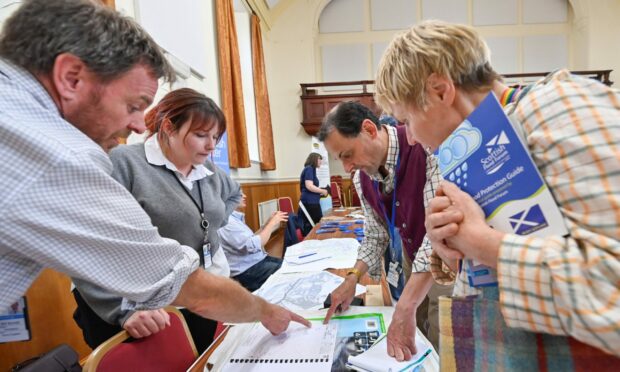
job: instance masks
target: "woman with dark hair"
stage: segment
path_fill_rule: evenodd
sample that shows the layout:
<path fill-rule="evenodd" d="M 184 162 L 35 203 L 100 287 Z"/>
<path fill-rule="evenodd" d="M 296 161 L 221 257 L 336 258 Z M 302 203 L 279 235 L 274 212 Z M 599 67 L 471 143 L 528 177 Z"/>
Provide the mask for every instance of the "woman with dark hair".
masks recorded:
<path fill-rule="evenodd" d="M 109 153 L 114 166 L 113 177 L 130 191 L 157 227 L 161 236 L 177 240 L 182 244 L 194 248 L 199 254 L 203 267 L 211 273 L 228 277 L 230 272 L 226 258 L 221 248 L 217 230 L 226 224 L 229 216 L 240 202 L 242 197 L 239 185 L 208 159 L 226 130 L 226 121 L 220 108 L 208 97 L 192 89 L 185 88 L 169 92 L 144 118 L 149 134 L 145 143 L 117 147 Z M 74 293 L 78 306 L 74 317 L 82 329 L 87 343 L 93 348 L 124 328 L 135 338 L 145 337 L 162 330 L 168 323 L 167 315 L 163 310 L 141 311 L 121 311 L 122 299 L 93 285 L 79 283 Z M 182 309 L 197 348 L 201 353 L 212 341 L 217 323 Z"/>
<path fill-rule="evenodd" d="M 320 204 L 320 200 L 321 196 L 327 196 L 329 192 L 325 189 L 319 188 L 319 182 L 316 173 L 316 169 L 321 166 L 322 158 L 320 154 L 314 152 L 309 154 L 304 164 L 304 168 L 300 177 L 300 184 L 301 196 L 300 200 L 308 213 L 313 223 L 318 223 L 322 217 L 322 210 Z M 304 223 L 302 229 L 304 236 L 310 231 L 312 225 L 304 212 L 301 209 L 297 214 L 303 216 Z"/>

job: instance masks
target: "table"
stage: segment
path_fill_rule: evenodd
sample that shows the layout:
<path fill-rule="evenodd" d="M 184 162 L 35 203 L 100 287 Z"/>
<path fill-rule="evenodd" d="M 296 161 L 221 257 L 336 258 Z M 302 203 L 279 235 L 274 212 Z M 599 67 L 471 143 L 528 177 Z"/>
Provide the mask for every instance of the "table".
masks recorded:
<path fill-rule="evenodd" d="M 229 328 L 228 326 L 217 339 L 212 344 L 196 361 L 188 370 L 188 372 L 203 372 L 206 365 L 210 357 L 226 336 Z M 346 233 L 338 230 L 334 233 L 322 234 L 315 233 L 320 227 L 322 223 L 317 223 L 305 239 L 316 239 L 320 240 L 332 238 L 355 238 L 354 232 Z M 382 292 L 385 306 L 391 305 L 391 297 L 387 283 L 384 276 L 382 278 L 380 282 L 374 281 L 366 274 L 360 280 L 360 284 L 364 285 L 375 284 L 380 284 L 382 288 Z M 333 210 L 325 215 L 329 218 L 332 217 L 344 217 L 348 214 L 353 213 L 361 213 L 360 208 L 344 208 Z M 328 271 L 332 273 L 344 277 L 348 269 L 329 269 Z"/>

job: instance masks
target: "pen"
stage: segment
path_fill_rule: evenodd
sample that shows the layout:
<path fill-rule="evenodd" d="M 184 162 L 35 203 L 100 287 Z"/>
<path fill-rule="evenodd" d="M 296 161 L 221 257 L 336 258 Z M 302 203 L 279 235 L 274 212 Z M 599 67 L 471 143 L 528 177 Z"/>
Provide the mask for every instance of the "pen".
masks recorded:
<path fill-rule="evenodd" d="M 307 254 L 298 256 L 299 259 L 311 256 L 317 254 L 315 253 L 311 253 Z"/>

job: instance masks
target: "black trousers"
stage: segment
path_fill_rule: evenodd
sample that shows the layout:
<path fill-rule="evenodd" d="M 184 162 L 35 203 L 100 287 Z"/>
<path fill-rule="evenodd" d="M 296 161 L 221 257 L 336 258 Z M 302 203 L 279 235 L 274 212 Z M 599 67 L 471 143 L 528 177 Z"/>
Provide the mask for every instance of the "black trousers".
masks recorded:
<path fill-rule="evenodd" d="M 311 204 L 302 202 L 311 218 L 315 224 L 319 222 L 323 216 L 322 210 L 320 204 Z M 312 226 L 308 220 L 304 212 L 299 207 L 298 215 L 302 216 L 303 225 L 302 228 L 302 233 L 305 237 L 309 233 L 312 228 Z"/>
<path fill-rule="evenodd" d="M 77 308 L 73 315 L 74 320 L 82 330 L 85 342 L 93 349 L 119 332 L 124 329 L 118 325 L 114 325 L 107 322 L 98 316 L 85 301 L 77 290 L 73 289 L 73 294 L 77 304 Z M 217 322 L 212 320 L 203 318 L 193 313 L 186 309 L 180 309 L 188 326 L 198 353 L 201 354 L 212 343 L 216 329 Z"/>

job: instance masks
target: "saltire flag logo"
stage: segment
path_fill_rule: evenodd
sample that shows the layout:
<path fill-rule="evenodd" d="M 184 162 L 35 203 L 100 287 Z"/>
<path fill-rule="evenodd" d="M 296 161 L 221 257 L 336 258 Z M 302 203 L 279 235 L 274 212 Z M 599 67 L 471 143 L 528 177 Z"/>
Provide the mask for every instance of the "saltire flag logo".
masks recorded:
<path fill-rule="evenodd" d="M 528 209 L 522 211 L 510 217 L 509 220 L 514 232 L 519 235 L 527 235 L 544 228 L 548 226 L 548 224 L 538 203 Z"/>

